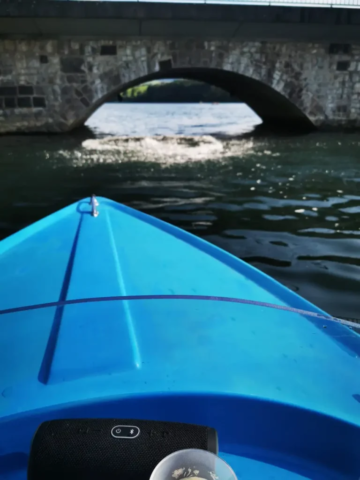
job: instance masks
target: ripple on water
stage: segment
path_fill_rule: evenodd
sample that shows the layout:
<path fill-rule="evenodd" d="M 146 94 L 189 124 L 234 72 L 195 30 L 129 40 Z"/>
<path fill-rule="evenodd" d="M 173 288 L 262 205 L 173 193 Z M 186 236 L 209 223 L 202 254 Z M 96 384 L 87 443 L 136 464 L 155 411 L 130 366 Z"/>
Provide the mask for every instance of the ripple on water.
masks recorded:
<path fill-rule="evenodd" d="M 332 134 L 283 137 L 267 136 L 233 137 L 243 131 L 242 122 L 249 126 L 248 119 L 241 115 L 241 108 L 230 106 L 158 106 L 138 107 L 122 105 L 105 110 L 100 116 L 91 119 L 94 136 L 85 140 L 83 136 L 0 137 L 0 238 L 7 236 L 19 229 L 91 193 L 108 197 L 168 221 L 214 243 L 240 258 L 248 261 L 331 313 L 354 317 L 359 315 L 360 268 L 358 264 L 360 241 L 359 189 L 356 181 L 360 176 L 357 135 L 351 136 Z M 107 121 L 109 110 L 113 116 Z"/>

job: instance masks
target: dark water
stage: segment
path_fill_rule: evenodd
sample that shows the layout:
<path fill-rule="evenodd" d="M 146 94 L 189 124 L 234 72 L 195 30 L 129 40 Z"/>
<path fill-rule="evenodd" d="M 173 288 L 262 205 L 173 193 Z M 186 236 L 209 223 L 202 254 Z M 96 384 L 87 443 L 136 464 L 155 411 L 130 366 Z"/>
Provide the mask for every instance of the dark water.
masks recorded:
<path fill-rule="evenodd" d="M 219 134 L 237 135 L 258 121 L 243 105 L 111 105 L 104 106 L 89 122 L 94 135 L 90 139 L 82 134 L 59 136 L 13 136 L 0 138 L 0 239 L 68 204 L 93 193 L 106 196 L 174 224 L 208 240 L 264 271 L 334 315 L 360 318 L 360 134 L 313 134 L 301 137 L 219 138 Z M 132 135 L 128 138 L 105 137 L 116 135 Z M 154 138 L 156 134 L 166 136 Z"/>

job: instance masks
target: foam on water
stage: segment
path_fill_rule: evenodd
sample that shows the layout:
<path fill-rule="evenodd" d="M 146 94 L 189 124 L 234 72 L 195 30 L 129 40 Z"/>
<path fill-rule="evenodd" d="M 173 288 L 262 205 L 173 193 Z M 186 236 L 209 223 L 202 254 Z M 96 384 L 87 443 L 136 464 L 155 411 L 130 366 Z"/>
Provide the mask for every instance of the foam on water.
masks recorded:
<path fill-rule="evenodd" d="M 120 136 L 86 140 L 82 143 L 82 147 L 89 152 L 113 151 L 117 156 L 108 155 L 103 159 L 107 162 L 124 161 L 133 159 L 145 161 L 154 161 L 167 164 L 172 163 L 181 163 L 191 161 L 220 160 L 232 156 L 237 156 L 245 154 L 252 150 L 253 144 L 252 140 L 242 140 L 230 139 L 232 140 L 219 139 L 209 135 L 197 136 L 187 136 L 183 135 L 171 136 L 160 136 L 130 137 Z M 98 156 L 90 156 L 96 164 Z"/>

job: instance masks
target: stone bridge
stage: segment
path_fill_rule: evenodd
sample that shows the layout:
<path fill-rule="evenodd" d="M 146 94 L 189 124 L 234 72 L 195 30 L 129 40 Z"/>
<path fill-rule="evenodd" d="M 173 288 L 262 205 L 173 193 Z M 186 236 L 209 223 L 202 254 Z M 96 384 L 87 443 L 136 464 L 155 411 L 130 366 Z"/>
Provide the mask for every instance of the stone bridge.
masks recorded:
<path fill-rule="evenodd" d="M 66 132 L 82 125 L 93 112 L 115 93 L 148 80 L 179 77 L 204 81 L 222 88 L 246 103 L 269 125 L 296 129 L 360 127 L 360 40 L 341 38 L 342 43 L 333 43 L 329 40 L 291 41 L 269 38 L 252 39 L 240 38 L 235 33 L 211 34 L 211 28 L 206 28 L 206 34 L 184 38 L 171 32 L 154 35 L 130 35 L 126 37 L 122 32 L 92 36 L 83 31 L 77 36 L 73 35 L 71 39 L 60 33 L 48 34 L 30 31 L 29 27 L 26 31 L 10 32 L 0 38 L 0 132 Z M 229 19 L 228 28 L 234 28 Z"/>

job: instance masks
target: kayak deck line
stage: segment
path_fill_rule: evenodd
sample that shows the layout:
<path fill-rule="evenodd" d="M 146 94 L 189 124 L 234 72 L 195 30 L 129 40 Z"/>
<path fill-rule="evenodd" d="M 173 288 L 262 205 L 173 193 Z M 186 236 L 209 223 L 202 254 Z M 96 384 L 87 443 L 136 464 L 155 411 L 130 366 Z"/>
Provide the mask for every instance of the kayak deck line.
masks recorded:
<path fill-rule="evenodd" d="M 49 336 L 47 345 L 45 350 L 38 377 L 39 381 L 44 384 L 48 383 L 49 375 L 50 377 L 51 367 L 55 351 L 62 318 L 65 306 L 60 303 L 66 301 L 72 274 L 76 253 L 83 218 L 81 215 L 80 217 L 78 225 L 71 250 L 59 298 L 59 304 L 56 309 L 53 322 Z"/>
<path fill-rule="evenodd" d="M 128 301 L 102 303 L 101 313 L 95 315 L 91 312 L 92 306 L 87 309 L 87 314 L 77 306 L 69 307 L 61 306 L 62 312 L 57 338 L 53 343 L 53 356 L 49 365 L 49 373 L 46 379 L 46 384 L 54 384 L 93 376 L 95 371 L 97 375 L 111 375 L 117 372 L 125 372 L 140 368 L 141 362 L 137 338 Z M 95 221 L 91 214 L 81 215 L 82 219 L 77 242 L 74 241 L 75 256 L 65 300 L 110 294 L 122 296 L 126 295 L 126 281 L 123 277 L 127 272 L 119 262 L 121 251 L 118 251 L 114 238 L 110 212 L 104 208 Z M 70 345 L 74 346 L 73 358 L 68 354 Z M 121 232 L 124 227 L 120 221 L 118 227 Z M 103 327 L 106 318 L 106 328 Z M 87 321 L 91 316 L 91 322 Z"/>
<path fill-rule="evenodd" d="M 200 295 L 124 295 L 122 296 L 94 297 L 75 299 L 37 304 L 11 308 L 0 310 L 0 315 L 10 314 L 30 310 L 71 305 L 81 303 L 89 303 L 115 301 L 157 300 L 197 300 L 210 301 L 229 302 L 256 306 L 281 310 L 325 320 L 339 323 L 359 329 L 360 325 L 355 322 L 332 316 L 295 308 L 284 305 L 278 305 L 259 301 L 228 297 L 223 297 Z"/>

